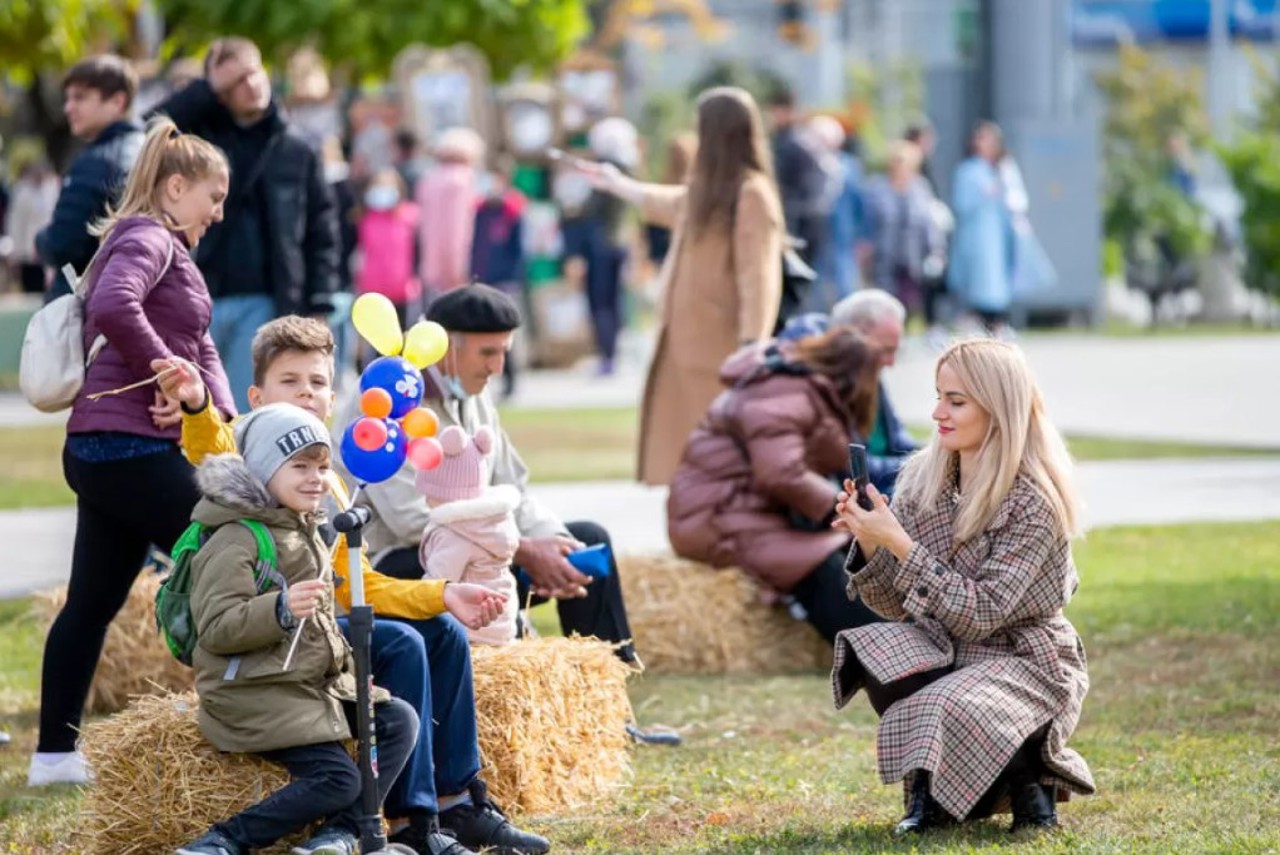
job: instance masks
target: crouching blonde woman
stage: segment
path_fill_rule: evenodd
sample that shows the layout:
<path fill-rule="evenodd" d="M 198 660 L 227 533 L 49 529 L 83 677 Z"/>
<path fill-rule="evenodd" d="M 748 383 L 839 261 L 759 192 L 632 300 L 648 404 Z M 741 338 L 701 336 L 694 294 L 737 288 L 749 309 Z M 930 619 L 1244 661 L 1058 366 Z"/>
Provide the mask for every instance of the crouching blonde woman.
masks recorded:
<path fill-rule="evenodd" d="M 890 621 L 847 630 L 837 637 L 832 681 L 837 709 L 862 688 L 880 718 L 877 765 L 884 783 L 905 782 L 907 810 L 895 833 L 904 834 L 989 815 L 1009 804 L 1014 830 L 1056 826 L 1056 801 L 1095 790 L 1085 759 L 1066 746 L 1079 718 L 1089 684 L 1083 645 L 1063 610 L 1079 584 L 1069 541 L 1079 530 L 1079 511 L 1071 480 L 1071 461 L 1061 437 L 1047 419 L 1042 398 L 1022 353 L 1012 345 L 985 339 L 956 343 L 940 356 L 937 366 L 936 436 L 906 464 L 899 478 L 892 507 L 871 487 L 872 511 L 850 500 L 851 483 L 839 497 L 835 524 L 856 538 L 848 564 L 850 598 L 857 596 Z"/>

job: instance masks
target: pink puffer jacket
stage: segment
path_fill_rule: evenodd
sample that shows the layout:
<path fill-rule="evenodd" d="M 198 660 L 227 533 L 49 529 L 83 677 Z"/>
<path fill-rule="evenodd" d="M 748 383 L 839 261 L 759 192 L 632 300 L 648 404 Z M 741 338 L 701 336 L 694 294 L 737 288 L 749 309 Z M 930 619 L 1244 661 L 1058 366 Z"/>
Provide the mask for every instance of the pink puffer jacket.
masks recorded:
<path fill-rule="evenodd" d="M 831 382 L 821 375 L 764 369 L 765 345 L 751 345 L 736 352 L 723 365 L 720 379 L 729 388 L 715 399 L 703 421 L 690 436 L 668 497 L 668 535 L 678 555 L 718 566 L 738 566 L 780 592 L 790 590 L 832 552 L 848 547 L 847 535 L 818 526 L 832 512 L 837 492 L 835 477 L 847 471 L 848 443 L 857 439 Z M 792 526 L 792 516 L 807 518 L 817 531 L 806 531 Z"/>

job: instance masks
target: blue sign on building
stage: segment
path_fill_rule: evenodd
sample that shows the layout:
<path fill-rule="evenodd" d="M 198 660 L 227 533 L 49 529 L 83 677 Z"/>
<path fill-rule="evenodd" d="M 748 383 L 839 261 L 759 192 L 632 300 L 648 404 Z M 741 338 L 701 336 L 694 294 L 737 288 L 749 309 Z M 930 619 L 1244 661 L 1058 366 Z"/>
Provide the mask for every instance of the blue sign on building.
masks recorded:
<path fill-rule="evenodd" d="M 1070 28 L 1073 44 L 1078 47 L 1113 47 L 1119 44 L 1164 41 L 1198 42 L 1207 40 L 1210 28 L 1211 0 L 1073 0 L 1070 11 Z M 1280 30 L 1280 0 L 1228 0 L 1229 31 L 1232 37 L 1254 41 L 1275 41 Z"/>

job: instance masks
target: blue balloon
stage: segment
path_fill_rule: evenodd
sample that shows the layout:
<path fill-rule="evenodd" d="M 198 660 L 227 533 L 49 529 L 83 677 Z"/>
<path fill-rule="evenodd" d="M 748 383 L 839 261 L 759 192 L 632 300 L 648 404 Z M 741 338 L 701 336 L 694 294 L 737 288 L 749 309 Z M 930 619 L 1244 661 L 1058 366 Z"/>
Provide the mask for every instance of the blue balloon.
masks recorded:
<path fill-rule="evenodd" d="M 420 370 L 402 356 L 385 356 L 375 360 L 367 366 L 360 378 L 360 389 L 362 393 L 371 388 L 381 388 L 390 395 L 393 403 L 390 418 L 399 419 L 418 406 L 423 398 L 423 380 Z"/>
<path fill-rule="evenodd" d="M 360 483 L 367 484 L 382 482 L 392 477 L 406 461 L 407 437 L 396 421 L 384 420 L 388 435 L 387 442 L 372 451 L 361 449 L 354 441 L 355 422 L 348 426 L 342 436 L 339 448 L 342 460 L 347 469 Z"/>

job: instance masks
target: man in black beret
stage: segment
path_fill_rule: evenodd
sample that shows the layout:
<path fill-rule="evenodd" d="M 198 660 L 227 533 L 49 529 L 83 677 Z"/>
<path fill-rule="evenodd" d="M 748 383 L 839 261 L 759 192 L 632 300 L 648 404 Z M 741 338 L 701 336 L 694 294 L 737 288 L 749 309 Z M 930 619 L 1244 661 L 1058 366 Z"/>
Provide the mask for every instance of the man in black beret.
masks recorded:
<path fill-rule="evenodd" d="M 479 427 L 488 426 L 496 437 L 491 457 L 491 485 L 514 485 L 523 497 L 514 514 L 522 537 L 514 561 L 531 579 L 535 604 L 556 598 L 563 632 L 627 643 L 618 654 L 626 662 L 636 661 L 615 561 L 608 576 L 594 580 L 575 569 L 564 556 L 583 547 L 610 542 L 606 529 L 592 522 L 563 523 L 534 497 L 528 489 L 528 469 L 500 425 L 499 414 L 486 388 L 492 376 L 501 375 L 514 332 L 522 323 L 515 301 L 494 287 L 476 283 L 447 292 L 433 302 L 426 316 L 449 332 L 449 350 L 441 363 L 424 371 L 424 405 L 435 412 L 442 426 L 459 425 L 472 436 Z M 417 549 L 431 512 L 414 485 L 415 471 L 408 463 L 390 480 L 365 486 L 358 501 L 374 509 L 374 519 L 364 530 L 374 567 L 386 575 L 417 579 L 423 576 Z M 523 605 L 529 588 L 520 583 L 520 601 Z"/>

